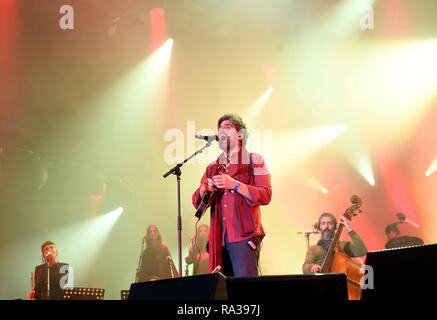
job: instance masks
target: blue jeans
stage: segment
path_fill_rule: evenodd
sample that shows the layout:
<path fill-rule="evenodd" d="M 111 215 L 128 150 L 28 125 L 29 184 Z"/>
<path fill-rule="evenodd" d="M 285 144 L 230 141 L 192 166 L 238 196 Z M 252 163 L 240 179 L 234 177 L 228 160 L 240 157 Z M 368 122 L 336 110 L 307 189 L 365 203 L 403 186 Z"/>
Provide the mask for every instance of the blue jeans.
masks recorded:
<path fill-rule="evenodd" d="M 260 249 L 261 240 L 259 243 L 255 239 L 249 239 L 233 243 L 229 243 L 227 233 L 225 236 L 225 247 L 222 248 L 222 273 L 227 276 L 258 276 L 258 264 Z M 255 250 L 248 244 L 251 240 L 255 244 L 257 243 Z"/>

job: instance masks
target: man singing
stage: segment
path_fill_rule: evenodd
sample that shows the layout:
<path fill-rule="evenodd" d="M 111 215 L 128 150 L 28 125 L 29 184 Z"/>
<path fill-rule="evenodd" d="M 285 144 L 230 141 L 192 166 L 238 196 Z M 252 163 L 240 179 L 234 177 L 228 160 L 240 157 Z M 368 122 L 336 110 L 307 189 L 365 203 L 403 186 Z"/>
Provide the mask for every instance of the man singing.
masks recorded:
<path fill-rule="evenodd" d="M 198 208 L 206 192 L 213 193 L 210 204 L 211 208 L 209 243 L 209 253 L 210 257 L 209 266 L 210 273 L 220 265 L 222 273 L 228 276 L 253 276 L 258 275 L 258 265 L 261 242 L 265 234 L 261 222 L 260 206 L 269 204 L 272 193 L 270 174 L 261 155 L 248 152 L 245 147 L 248 136 L 246 126 L 239 115 L 233 114 L 226 114 L 219 119 L 217 124 L 220 149 L 224 151 L 217 160 L 208 166 L 201 180 L 200 186 L 194 193 L 192 198 L 194 206 Z"/>
<path fill-rule="evenodd" d="M 58 262 L 58 252 L 55 245 L 52 241 L 46 241 L 41 246 L 42 258 L 45 263 L 36 267 L 35 270 L 34 280 L 35 284 L 34 289 L 31 289 L 28 294 L 29 299 L 34 300 L 62 300 L 64 295 L 64 289 L 72 287 L 72 277 L 69 277 L 71 270 L 68 264 Z"/>

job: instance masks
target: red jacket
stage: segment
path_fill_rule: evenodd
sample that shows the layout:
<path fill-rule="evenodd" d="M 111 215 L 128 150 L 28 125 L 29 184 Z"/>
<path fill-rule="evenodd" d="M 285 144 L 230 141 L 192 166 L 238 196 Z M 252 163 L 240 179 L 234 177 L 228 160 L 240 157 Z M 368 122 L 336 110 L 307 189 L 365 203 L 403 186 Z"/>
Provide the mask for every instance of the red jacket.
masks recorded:
<path fill-rule="evenodd" d="M 253 153 L 249 154 L 245 148 L 241 153 L 232 157 L 232 162 L 224 173 L 247 185 L 252 201 L 236 192 L 229 190 L 217 190 L 211 200 L 211 209 L 209 243 L 209 251 L 210 259 L 209 264 L 211 272 L 217 265 L 221 265 L 221 249 L 224 244 L 224 235 L 226 230 L 229 242 L 235 242 L 244 240 L 256 236 L 264 236 L 264 231 L 261 222 L 260 206 L 269 204 L 272 195 L 271 178 L 270 174 L 261 155 Z M 201 180 L 201 184 L 210 178 L 217 174 L 217 169 L 224 157 L 223 153 L 217 160 L 208 166 Z M 200 196 L 200 185 L 192 197 L 193 206 L 197 209 L 202 199 Z M 238 157 L 242 158 L 238 162 Z"/>

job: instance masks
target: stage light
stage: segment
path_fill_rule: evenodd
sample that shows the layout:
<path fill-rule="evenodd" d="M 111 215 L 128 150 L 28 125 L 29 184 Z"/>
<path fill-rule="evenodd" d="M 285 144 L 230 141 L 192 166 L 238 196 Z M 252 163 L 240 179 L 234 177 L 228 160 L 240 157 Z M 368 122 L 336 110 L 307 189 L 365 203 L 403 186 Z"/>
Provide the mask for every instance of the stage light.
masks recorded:
<path fill-rule="evenodd" d="M 361 153 L 361 154 L 356 155 L 354 163 L 354 165 L 357 170 L 365 179 L 371 186 L 375 186 L 375 181 L 373 173 L 371 161 L 369 156 L 365 153 Z"/>
<path fill-rule="evenodd" d="M 426 172 L 425 175 L 426 176 L 428 177 L 436 171 L 437 171 L 437 156 L 436 156 L 433 161 L 431 165 Z"/>
<path fill-rule="evenodd" d="M 164 85 L 163 81 L 167 80 L 168 73 L 168 69 L 170 64 L 170 59 L 174 40 L 170 38 L 157 50 L 148 58 L 144 62 L 143 67 L 147 70 L 145 80 L 154 81 L 158 81 L 155 86 L 156 90 L 158 86 Z"/>
<path fill-rule="evenodd" d="M 161 16 L 165 14 L 165 10 L 162 8 L 154 8 L 150 10 L 150 14 L 153 16 Z"/>
<path fill-rule="evenodd" d="M 408 218 L 407 222 L 413 225 L 417 224 L 416 212 L 417 208 L 414 206 L 413 195 L 409 188 L 408 180 L 398 162 L 391 153 L 384 150 L 379 150 L 375 163 L 377 166 L 381 177 L 381 181 L 384 183 L 388 201 L 390 202 L 393 209 L 398 212 L 403 212 Z"/>
<path fill-rule="evenodd" d="M 140 111 L 154 106 L 160 108 L 153 103 L 157 96 L 161 95 L 163 90 L 167 87 L 168 73 L 170 64 L 171 52 L 173 43 L 173 39 L 168 39 L 162 46 L 134 67 L 132 70 L 122 77 L 112 86 L 107 90 L 107 94 L 101 99 L 100 103 L 106 107 L 113 104 L 115 108 L 119 108 L 119 116 L 118 120 L 130 120 L 138 119 L 138 121 L 144 121 L 143 117 L 137 118 L 142 114 L 133 111 L 137 109 Z M 133 129 L 131 125 L 129 129 Z"/>
<path fill-rule="evenodd" d="M 261 117 L 267 105 L 267 103 L 270 97 L 273 92 L 273 87 L 269 87 L 249 108 L 244 115 L 243 119 L 245 119 L 245 122 L 249 124 L 253 127 L 254 123 Z"/>
<path fill-rule="evenodd" d="M 152 132 L 155 125 L 159 122 L 160 116 L 166 105 L 169 73 L 173 39 L 168 39 L 160 48 L 133 67 L 129 72 L 122 76 L 111 85 L 101 94 L 88 102 L 89 107 L 98 111 L 98 118 L 88 130 L 88 135 L 92 132 L 105 132 L 105 138 L 114 145 L 122 146 L 118 153 L 124 153 L 130 157 L 137 157 L 140 150 L 137 146 L 144 142 L 144 136 Z"/>
<path fill-rule="evenodd" d="M 328 190 L 313 176 L 307 180 L 306 184 L 312 188 L 325 194 L 329 193 L 328 192 Z"/>
<path fill-rule="evenodd" d="M 150 43 L 152 50 L 154 50 L 162 45 L 162 44 L 166 38 L 167 31 L 165 17 L 165 10 L 162 8 L 154 8 L 149 11 L 150 15 Z"/>
<path fill-rule="evenodd" d="M 124 212 L 124 208 L 122 207 L 117 208 L 115 211 L 114 209 L 114 214 L 117 215 L 117 219 L 118 217 L 118 216 L 122 214 Z"/>
<path fill-rule="evenodd" d="M 71 264 L 74 269 L 76 275 L 80 273 L 82 279 L 90 270 L 95 260 L 98 256 L 115 224 L 120 216 L 125 210 L 121 207 L 112 211 L 78 223 L 58 229 L 45 235 L 46 239 L 53 239 L 57 245 L 57 247 L 61 254 L 60 258 Z"/>
<path fill-rule="evenodd" d="M 273 143 L 273 147 L 275 151 L 275 157 L 272 159 L 273 161 L 272 171 L 283 172 L 286 170 L 289 172 L 294 170 L 303 164 L 330 143 L 337 137 L 347 130 L 347 125 L 337 125 L 333 126 L 294 130 L 284 133 L 276 135 Z"/>

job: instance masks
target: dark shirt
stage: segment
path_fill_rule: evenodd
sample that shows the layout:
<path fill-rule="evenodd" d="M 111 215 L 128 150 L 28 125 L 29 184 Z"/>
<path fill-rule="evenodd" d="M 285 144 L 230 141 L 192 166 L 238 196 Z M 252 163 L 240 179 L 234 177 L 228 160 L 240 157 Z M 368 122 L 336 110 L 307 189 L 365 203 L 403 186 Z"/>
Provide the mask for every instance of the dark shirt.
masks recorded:
<path fill-rule="evenodd" d="M 168 247 L 164 244 L 159 245 L 161 246 L 155 247 L 149 247 L 145 249 L 143 253 L 142 258 L 138 280 L 139 282 L 143 282 L 148 281 L 153 278 L 164 279 L 172 278 L 170 267 L 167 257 L 171 256 Z M 173 276 L 177 278 L 178 274 L 176 269 L 172 264 Z"/>
<path fill-rule="evenodd" d="M 35 273 L 34 277 L 35 285 L 35 300 L 62 300 L 64 295 L 64 290 L 68 280 L 68 264 L 64 263 L 57 263 L 49 267 L 45 264 L 40 265 L 35 268 Z M 48 287 L 48 279 L 50 279 L 49 283 L 50 285 Z"/>

